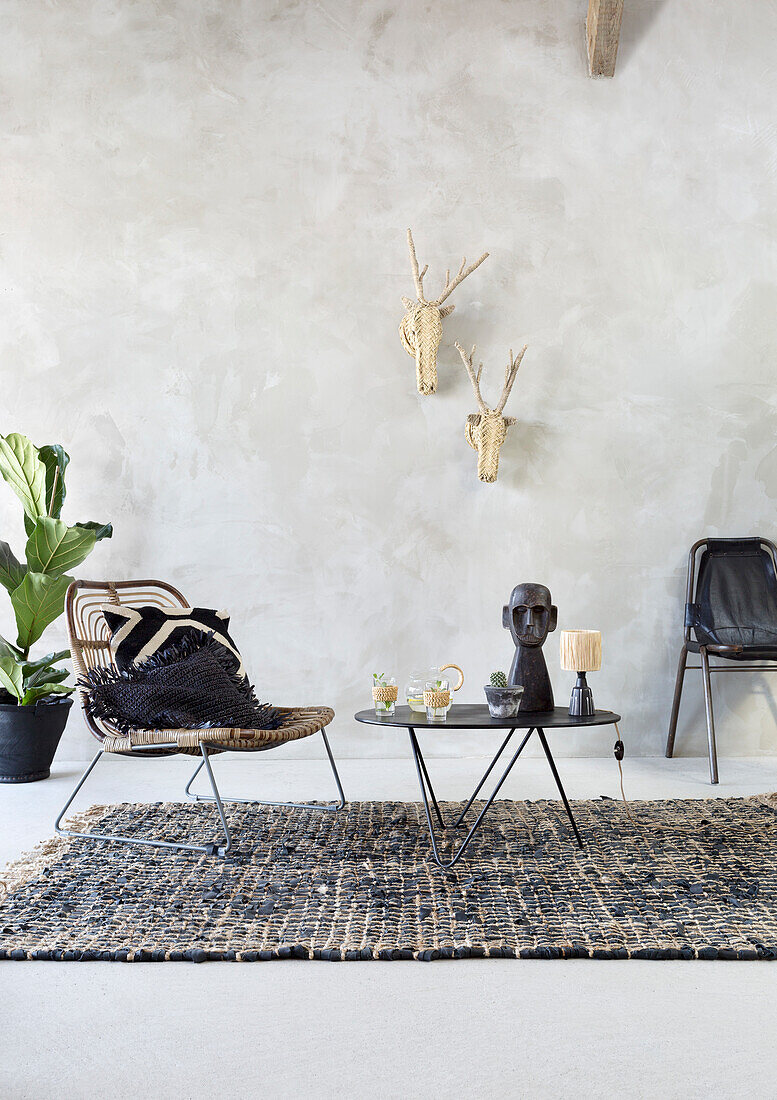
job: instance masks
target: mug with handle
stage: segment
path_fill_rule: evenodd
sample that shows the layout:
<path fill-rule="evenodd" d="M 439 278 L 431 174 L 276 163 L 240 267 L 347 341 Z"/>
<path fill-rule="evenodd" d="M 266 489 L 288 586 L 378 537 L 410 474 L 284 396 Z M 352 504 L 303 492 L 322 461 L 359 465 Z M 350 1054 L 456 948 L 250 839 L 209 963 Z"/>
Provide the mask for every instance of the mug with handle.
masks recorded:
<path fill-rule="evenodd" d="M 449 691 L 450 693 L 450 700 L 445 710 L 446 716 L 452 704 L 454 692 L 458 691 L 462 687 L 464 680 L 464 674 L 462 669 L 454 663 L 450 663 L 440 667 L 439 671 L 441 675 L 450 669 L 455 670 L 459 675 L 458 683 L 454 684 L 451 682 Z M 450 677 L 449 682 L 454 678 Z"/>
<path fill-rule="evenodd" d="M 406 700 L 411 710 L 423 713 L 425 709 L 423 694 L 427 683 L 443 678 L 445 672 L 449 669 L 454 669 L 459 675 L 458 682 L 451 689 L 451 695 L 461 687 L 464 681 L 464 674 L 460 667 L 454 664 L 448 664 L 444 666 L 433 666 L 429 669 L 411 672 L 405 691 Z"/>

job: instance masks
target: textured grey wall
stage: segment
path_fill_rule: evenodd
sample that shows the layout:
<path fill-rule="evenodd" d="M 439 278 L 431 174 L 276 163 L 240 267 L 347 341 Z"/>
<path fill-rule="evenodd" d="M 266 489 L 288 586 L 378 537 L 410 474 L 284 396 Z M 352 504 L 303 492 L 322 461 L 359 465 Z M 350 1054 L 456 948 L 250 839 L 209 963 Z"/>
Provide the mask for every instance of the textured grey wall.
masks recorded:
<path fill-rule="evenodd" d="M 448 0 L 440 4 L 357 2 L 6 0 L 2 7 L 0 363 L 4 429 L 65 443 L 73 458 L 67 517 L 114 520 L 116 535 L 88 561 L 87 576 L 168 576 L 198 603 L 231 607 L 235 633 L 263 694 L 278 702 L 330 702 L 339 710 L 335 741 L 342 755 L 405 752 L 400 735 L 354 726 L 349 715 L 368 701 L 370 673 L 379 666 L 403 678 L 413 664 L 454 659 L 466 668 L 465 700 L 478 701 L 488 673 L 511 659 L 499 611 L 513 584 L 530 579 L 548 583 L 560 608 L 560 626 L 601 627 L 606 665 L 591 681 L 598 704 L 620 708 L 631 752 L 661 752 L 679 640 L 685 552 L 698 535 L 775 532 L 777 398 L 775 394 L 777 5 L 767 0 L 628 1 L 615 80 L 590 81 L 585 72 L 583 0 Z M 410 224 L 434 287 L 446 268 L 488 247 L 492 258 L 458 290 L 439 355 L 439 395 L 420 399 L 396 329 L 411 282 L 403 232 Z M 499 483 L 479 485 L 462 426 L 474 400 L 452 342 L 457 338 L 482 348 L 487 393 L 497 389 L 508 346 L 530 343 L 508 410 L 521 419 L 503 448 Z M 745 677 L 719 684 L 722 753 L 777 752 L 774 713 Z M 681 721 L 680 751 L 703 751 L 701 684 L 694 678 Z M 603 753 L 613 738 L 604 732 L 568 736 L 559 753 Z M 23 537 L 13 498 L 2 490 L 0 520 L 17 547 Z M 571 687 L 552 640 L 547 652 L 559 702 Z M 74 719 L 62 753 L 85 755 L 91 744 Z M 438 751 L 474 750 L 478 741 L 440 733 Z"/>

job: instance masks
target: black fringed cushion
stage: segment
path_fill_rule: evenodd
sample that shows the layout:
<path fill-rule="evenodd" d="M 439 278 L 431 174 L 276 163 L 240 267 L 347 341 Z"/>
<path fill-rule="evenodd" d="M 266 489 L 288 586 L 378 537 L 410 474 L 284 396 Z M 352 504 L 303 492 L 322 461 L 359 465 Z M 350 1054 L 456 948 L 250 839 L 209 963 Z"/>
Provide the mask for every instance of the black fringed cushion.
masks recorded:
<path fill-rule="evenodd" d="M 176 642 L 143 661 L 124 669 L 112 668 L 94 668 L 78 682 L 84 692 L 86 710 L 93 718 L 105 720 L 125 736 L 135 729 L 187 729 L 210 728 L 278 729 L 283 719 L 277 710 L 268 704 L 259 703 L 249 682 L 239 673 L 237 658 L 213 636 L 190 630 Z"/>
<path fill-rule="evenodd" d="M 133 665 L 178 642 L 194 629 L 211 635 L 236 657 L 239 676 L 245 675 L 242 658 L 228 630 L 230 620 L 228 612 L 198 607 L 161 607 L 150 605 L 135 607 L 113 604 L 107 604 L 100 607 L 110 631 L 110 647 L 115 664 L 119 670 L 126 671 Z"/>

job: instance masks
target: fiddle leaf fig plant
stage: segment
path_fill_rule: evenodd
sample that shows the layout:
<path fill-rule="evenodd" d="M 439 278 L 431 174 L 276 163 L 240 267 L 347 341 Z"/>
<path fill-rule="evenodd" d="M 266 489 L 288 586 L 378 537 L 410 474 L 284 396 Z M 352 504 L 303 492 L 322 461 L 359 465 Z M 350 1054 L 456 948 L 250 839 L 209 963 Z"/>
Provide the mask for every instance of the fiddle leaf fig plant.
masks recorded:
<path fill-rule="evenodd" d="M 70 694 L 73 689 L 64 685 L 69 670 L 55 666 L 70 656 L 68 650 L 53 652 L 32 660 L 30 650 L 47 628 L 63 613 L 65 593 L 73 578 L 69 572 L 84 561 L 99 540 L 112 536 L 112 525 L 90 521 L 69 526 L 59 517 L 66 495 L 65 474 L 70 458 L 60 444 L 37 447 L 25 436 L 12 433 L 0 439 L 0 474 L 22 503 L 27 537 L 24 564 L 17 559 L 7 542 L 0 540 L 0 583 L 8 591 L 16 622 L 17 636 L 15 644 L 0 636 L 0 702 L 28 706 L 42 700 Z"/>

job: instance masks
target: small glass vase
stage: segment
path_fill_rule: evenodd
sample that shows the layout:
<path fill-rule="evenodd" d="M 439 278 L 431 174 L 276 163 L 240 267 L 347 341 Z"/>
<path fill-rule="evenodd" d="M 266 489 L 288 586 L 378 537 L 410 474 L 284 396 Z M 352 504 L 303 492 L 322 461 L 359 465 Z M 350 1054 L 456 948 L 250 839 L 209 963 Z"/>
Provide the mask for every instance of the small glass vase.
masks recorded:
<path fill-rule="evenodd" d="M 398 695 L 398 687 L 395 677 L 373 679 L 372 694 L 377 717 L 392 717 L 395 712 L 395 707 Z"/>
<path fill-rule="evenodd" d="M 449 681 L 444 678 L 437 678 L 426 682 L 423 695 L 425 709 L 428 722 L 445 722 L 452 700 L 452 694 Z"/>

